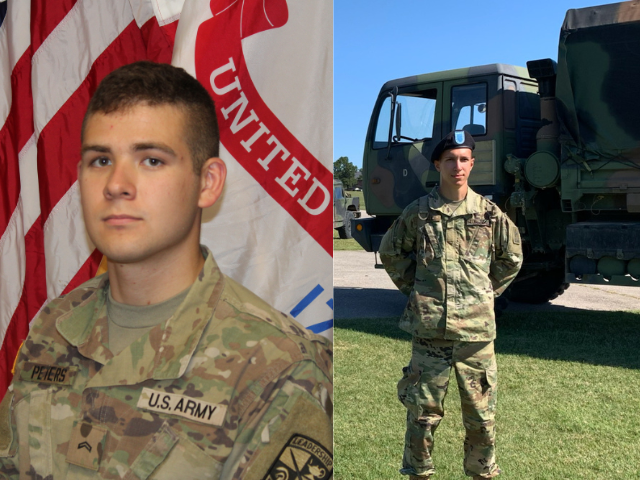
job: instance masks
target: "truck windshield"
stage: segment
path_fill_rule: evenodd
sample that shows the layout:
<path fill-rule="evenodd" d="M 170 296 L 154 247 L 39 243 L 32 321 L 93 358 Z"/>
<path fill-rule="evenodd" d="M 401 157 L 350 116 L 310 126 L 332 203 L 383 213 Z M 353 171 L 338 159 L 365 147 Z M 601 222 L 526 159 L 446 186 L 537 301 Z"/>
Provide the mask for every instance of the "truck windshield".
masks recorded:
<path fill-rule="evenodd" d="M 397 105 L 393 120 L 392 143 L 410 143 L 430 139 L 433 135 L 435 117 L 437 89 L 408 94 L 400 94 L 396 97 Z M 388 147 L 389 128 L 391 120 L 391 99 L 389 95 L 384 101 L 378 115 L 377 123 L 373 148 L 384 148 Z"/>
<path fill-rule="evenodd" d="M 477 84 L 456 86 L 452 88 L 452 95 L 451 116 L 453 129 L 458 130 L 465 130 L 474 135 L 486 135 L 487 85 L 484 83 Z"/>

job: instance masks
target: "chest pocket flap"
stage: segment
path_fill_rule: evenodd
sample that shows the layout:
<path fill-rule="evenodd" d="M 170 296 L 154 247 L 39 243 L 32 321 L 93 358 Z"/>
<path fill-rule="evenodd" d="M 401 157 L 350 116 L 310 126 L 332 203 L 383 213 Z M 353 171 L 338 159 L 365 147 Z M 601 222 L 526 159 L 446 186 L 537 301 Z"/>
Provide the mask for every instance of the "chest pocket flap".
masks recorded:
<path fill-rule="evenodd" d="M 186 480 L 208 480 L 218 478 L 222 468 L 222 464 L 206 454 L 183 435 L 173 430 L 165 423 L 149 442 L 146 448 L 138 456 L 131 466 L 130 470 L 124 477 L 125 479 Z"/>

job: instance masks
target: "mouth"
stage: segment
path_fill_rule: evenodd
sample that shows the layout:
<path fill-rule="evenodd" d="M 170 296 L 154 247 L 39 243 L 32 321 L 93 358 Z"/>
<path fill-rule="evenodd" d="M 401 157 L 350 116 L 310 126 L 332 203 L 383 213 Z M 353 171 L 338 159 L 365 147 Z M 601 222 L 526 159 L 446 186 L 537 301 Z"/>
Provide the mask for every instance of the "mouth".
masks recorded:
<path fill-rule="evenodd" d="M 106 224 L 114 226 L 125 225 L 141 220 L 141 218 L 132 216 L 124 214 L 120 214 L 118 215 L 110 215 L 104 218 L 103 220 Z"/>

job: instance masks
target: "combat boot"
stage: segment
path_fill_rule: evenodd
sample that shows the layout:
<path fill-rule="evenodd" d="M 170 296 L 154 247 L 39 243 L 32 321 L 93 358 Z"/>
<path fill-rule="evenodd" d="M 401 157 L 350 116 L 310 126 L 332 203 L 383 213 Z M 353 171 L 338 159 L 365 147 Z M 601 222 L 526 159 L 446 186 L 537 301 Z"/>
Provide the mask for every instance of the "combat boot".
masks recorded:
<path fill-rule="evenodd" d="M 495 470 L 489 477 L 478 475 L 476 475 L 472 477 L 472 480 L 485 480 L 494 478 L 498 476 L 501 472 L 500 470 Z"/>

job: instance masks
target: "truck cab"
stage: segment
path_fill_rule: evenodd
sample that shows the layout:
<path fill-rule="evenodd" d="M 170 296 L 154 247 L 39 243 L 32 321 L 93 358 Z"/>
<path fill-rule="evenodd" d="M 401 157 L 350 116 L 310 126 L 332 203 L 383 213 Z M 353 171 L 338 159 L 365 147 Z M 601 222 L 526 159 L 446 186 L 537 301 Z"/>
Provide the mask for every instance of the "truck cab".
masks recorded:
<path fill-rule="evenodd" d="M 469 182 L 476 192 L 486 196 L 503 207 L 513 188 L 514 178 L 502 168 L 503 159 L 510 154 L 520 157 L 529 156 L 536 149 L 536 133 L 540 125 L 540 106 L 537 81 L 530 78 L 525 68 L 501 64 L 484 66 L 446 71 L 404 78 L 387 82 L 382 88 L 376 102 L 368 130 L 363 161 L 364 195 L 368 213 L 377 217 L 372 220 L 355 222 L 354 236 L 367 251 L 377 251 L 382 237 L 392 222 L 411 201 L 428 193 L 438 183 L 439 175 L 429 160 L 432 150 L 442 137 L 452 130 L 467 130 L 476 140 L 475 163 Z"/>

